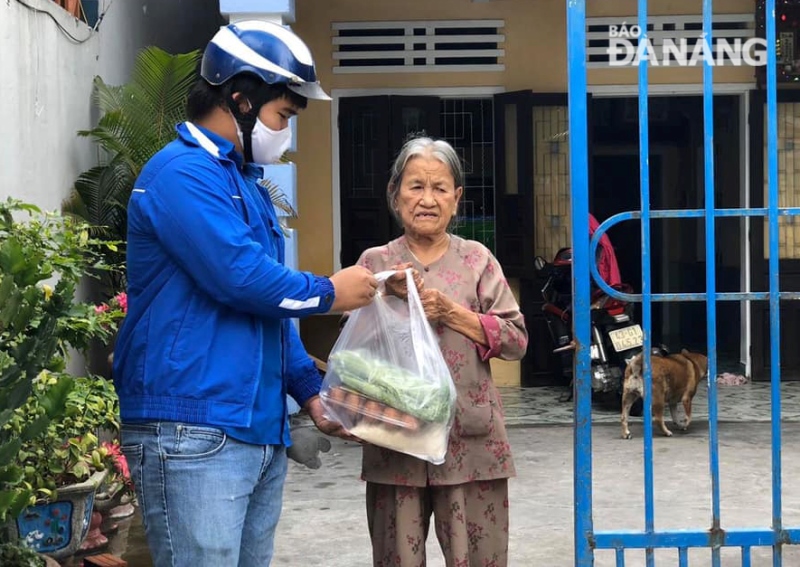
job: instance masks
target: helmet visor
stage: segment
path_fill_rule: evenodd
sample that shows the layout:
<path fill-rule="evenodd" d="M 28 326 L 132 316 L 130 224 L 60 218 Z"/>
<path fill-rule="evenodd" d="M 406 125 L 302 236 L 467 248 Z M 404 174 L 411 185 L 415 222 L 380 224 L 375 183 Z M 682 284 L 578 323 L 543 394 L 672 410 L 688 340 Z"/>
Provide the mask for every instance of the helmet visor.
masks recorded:
<path fill-rule="evenodd" d="M 297 83 L 289 82 L 286 87 L 297 94 L 309 99 L 321 100 L 325 100 L 329 101 L 333 99 L 324 91 L 318 82 L 309 82 Z"/>

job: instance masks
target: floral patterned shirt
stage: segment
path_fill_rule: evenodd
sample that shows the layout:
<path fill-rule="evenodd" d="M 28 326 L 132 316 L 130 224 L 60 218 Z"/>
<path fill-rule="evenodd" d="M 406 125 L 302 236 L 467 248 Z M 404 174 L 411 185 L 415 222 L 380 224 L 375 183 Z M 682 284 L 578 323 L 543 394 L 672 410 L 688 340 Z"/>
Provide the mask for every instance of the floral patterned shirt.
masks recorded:
<path fill-rule="evenodd" d="M 397 264 L 411 262 L 424 278 L 425 288 L 437 289 L 461 305 L 478 314 L 490 346 L 485 347 L 440 323 L 434 325 L 444 357 L 450 369 L 457 393 L 457 407 L 445 462 L 439 465 L 372 445 L 363 446 L 362 479 L 377 483 L 423 487 L 427 485 L 453 485 L 474 481 L 513 477 L 515 470 L 505 426 L 501 399 L 492 379 L 489 360 L 493 357 L 509 360 L 520 360 L 526 351 L 528 338 L 522 313 L 497 260 L 485 246 L 478 242 L 465 239 L 452 235 L 448 249 L 442 257 L 428 266 L 423 266 L 411 253 L 403 236 L 383 246 L 367 249 L 357 263 L 377 273 Z"/>

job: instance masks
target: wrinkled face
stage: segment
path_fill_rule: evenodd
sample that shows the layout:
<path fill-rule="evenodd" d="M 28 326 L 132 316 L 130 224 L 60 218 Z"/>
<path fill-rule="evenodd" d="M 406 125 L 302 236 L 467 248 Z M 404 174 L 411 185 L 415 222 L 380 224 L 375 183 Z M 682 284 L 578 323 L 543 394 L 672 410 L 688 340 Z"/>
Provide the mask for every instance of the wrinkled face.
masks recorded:
<path fill-rule="evenodd" d="M 456 215 L 458 203 L 463 191 L 462 187 L 455 187 L 453 175 L 445 164 L 434 157 L 426 156 L 418 156 L 408 161 L 403 174 L 401 184 L 394 204 L 405 230 L 423 236 L 433 236 L 444 233 L 453 216 Z"/>

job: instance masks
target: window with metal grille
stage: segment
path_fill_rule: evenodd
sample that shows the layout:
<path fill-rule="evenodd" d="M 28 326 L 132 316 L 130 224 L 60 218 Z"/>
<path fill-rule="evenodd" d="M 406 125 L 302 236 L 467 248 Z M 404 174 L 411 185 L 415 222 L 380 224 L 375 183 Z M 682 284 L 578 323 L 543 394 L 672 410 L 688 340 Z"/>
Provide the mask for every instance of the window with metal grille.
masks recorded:
<path fill-rule="evenodd" d="M 333 24 L 333 57 L 336 64 L 333 69 L 335 73 L 381 73 L 396 72 L 501 71 L 505 68 L 503 62 L 505 36 L 500 32 L 504 26 L 504 20 L 450 20 L 440 21 L 337 22 Z"/>
<path fill-rule="evenodd" d="M 495 251 L 495 225 L 494 202 L 495 193 L 494 164 L 493 99 L 456 99 L 442 98 L 441 103 L 441 137 L 452 145 L 462 160 L 464 169 L 464 192 L 462 196 L 456 224 L 453 228 L 453 232 L 463 237 L 481 242 L 493 252 Z"/>

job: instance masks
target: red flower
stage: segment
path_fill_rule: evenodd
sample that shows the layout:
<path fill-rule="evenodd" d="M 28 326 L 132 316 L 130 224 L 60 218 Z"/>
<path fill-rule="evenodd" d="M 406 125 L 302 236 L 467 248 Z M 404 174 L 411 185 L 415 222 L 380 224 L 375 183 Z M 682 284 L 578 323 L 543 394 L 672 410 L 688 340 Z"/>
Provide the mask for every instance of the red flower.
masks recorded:
<path fill-rule="evenodd" d="M 127 295 L 125 292 L 121 292 L 115 296 L 114 299 L 119 306 L 123 313 L 127 314 Z"/>
<path fill-rule="evenodd" d="M 102 447 L 106 448 L 113 461 L 116 472 L 121 475 L 126 482 L 130 482 L 130 473 L 126 458 L 122 453 L 120 445 L 117 443 L 104 442 Z"/>
<path fill-rule="evenodd" d="M 101 314 L 109 311 L 113 308 L 121 311 L 123 315 L 126 315 L 128 306 L 127 295 L 125 292 L 120 292 L 109 301 L 95 306 L 94 309 L 96 314 Z"/>

